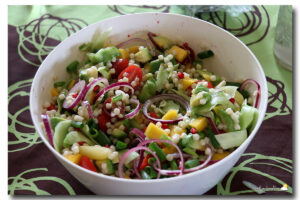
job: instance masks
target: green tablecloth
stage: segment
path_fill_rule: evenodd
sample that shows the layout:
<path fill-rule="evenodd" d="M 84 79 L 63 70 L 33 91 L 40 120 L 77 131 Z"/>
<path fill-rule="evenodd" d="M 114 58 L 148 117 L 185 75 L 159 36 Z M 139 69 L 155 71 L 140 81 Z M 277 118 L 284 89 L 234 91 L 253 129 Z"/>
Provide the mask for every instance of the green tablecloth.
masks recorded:
<path fill-rule="evenodd" d="M 8 107 L 8 194 L 93 194 L 73 177 L 67 171 L 55 158 L 41 141 L 32 124 L 29 112 L 29 91 L 35 73 L 42 61 L 59 42 L 79 30 L 103 19 L 125 14 L 143 12 L 165 12 L 185 14 L 190 14 L 186 11 L 177 6 L 133 6 L 110 5 L 106 6 L 8 6 Z M 285 70 L 276 63 L 273 53 L 273 41 L 279 6 L 252 6 L 250 11 L 244 12 L 235 17 L 221 11 L 201 13 L 196 16 L 215 24 L 231 32 L 245 43 L 250 48 L 260 61 L 267 77 L 269 92 L 268 108 L 264 121 L 257 135 L 239 161 L 226 177 L 206 194 L 228 195 L 245 194 L 258 194 L 244 185 L 242 181 L 248 181 L 260 187 L 268 194 L 291 194 L 293 185 L 292 124 L 292 72 Z M 280 189 L 284 184 L 288 185 L 287 190 Z"/>

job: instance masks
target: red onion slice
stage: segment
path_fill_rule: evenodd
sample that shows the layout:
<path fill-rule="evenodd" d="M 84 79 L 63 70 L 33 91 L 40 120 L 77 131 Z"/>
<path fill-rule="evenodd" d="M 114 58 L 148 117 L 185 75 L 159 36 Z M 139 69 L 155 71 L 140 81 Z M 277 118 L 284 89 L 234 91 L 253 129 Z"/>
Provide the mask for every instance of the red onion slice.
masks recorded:
<path fill-rule="evenodd" d="M 131 118 L 135 116 L 140 111 L 141 107 L 141 106 L 140 102 L 136 99 L 130 99 L 130 100 L 131 103 L 135 103 L 136 104 L 136 108 L 131 112 L 125 115 L 126 120 L 127 118 Z"/>
<path fill-rule="evenodd" d="M 158 44 L 156 42 L 153 37 L 157 36 L 157 35 L 151 32 L 148 32 L 147 37 L 148 35 L 148 37 L 152 43 L 158 50 L 162 51 L 162 50 Z"/>
<path fill-rule="evenodd" d="M 88 90 L 94 85 L 99 82 L 103 82 L 105 85 L 109 85 L 109 83 L 107 79 L 103 77 L 100 77 L 93 80 L 93 81 L 88 84 L 87 88 Z"/>
<path fill-rule="evenodd" d="M 49 116 L 46 114 L 42 114 L 41 116 L 43 121 L 47 136 L 49 140 L 50 145 L 53 147 L 54 147 L 53 140 L 53 135 L 50 124 Z"/>
<path fill-rule="evenodd" d="M 68 109 L 72 109 L 82 100 L 85 95 L 87 91 L 87 86 L 85 81 L 83 80 L 78 81 L 73 87 L 72 87 L 67 96 L 68 97 L 70 94 L 74 93 L 78 93 L 78 94 L 75 100 L 69 105 L 67 102 L 67 98 L 64 100 L 63 107 L 63 108 Z"/>
<path fill-rule="evenodd" d="M 136 160 L 137 159 L 133 160 L 133 168 L 135 173 L 139 180 L 140 179 L 142 178 L 139 172 L 138 168 L 138 164 Z M 143 151 L 144 153 L 144 150 Z"/>
<path fill-rule="evenodd" d="M 123 170 L 123 166 L 126 158 L 133 152 L 135 152 L 141 150 L 147 151 L 154 156 L 156 160 L 158 170 L 159 169 L 161 169 L 161 164 L 158 157 L 157 156 L 152 150 L 147 147 L 142 146 L 139 146 L 132 148 L 128 150 L 128 151 L 124 153 L 122 157 L 121 157 L 119 162 L 118 169 L 119 176 L 120 178 L 124 178 Z M 160 175 L 158 172 L 157 180 L 158 178 L 159 180 Z"/>
<path fill-rule="evenodd" d="M 88 101 L 83 101 L 83 103 L 86 107 L 88 112 L 89 118 L 93 118 L 93 114 L 92 110 Z"/>
<path fill-rule="evenodd" d="M 136 128 L 134 128 L 129 132 L 133 133 L 138 137 L 142 139 L 141 143 L 143 140 L 144 142 L 145 137 L 146 137 L 144 133 L 140 130 Z"/>
<path fill-rule="evenodd" d="M 132 92 L 132 94 L 134 93 L 134 89 L 133 88 L 129 83 L 125 82 L 117 82 L 115 83 L 114 83 L 106 87 L 99 92 L 95 97 L 95 101 L 96 101 L 103 95 L 104 95 L 105 92 L 109 91 L 109 90 L 114 88 L 123 86 L 126 87 L 130 88 Z"/>
<path fill-rule="evenodd" d="M 188 51 L 189 51 L 189 53 L 187 58 L 190 62 L 191 64 L 195 59 L 195 54 L 192 48 L 190 47 L 189 46 L 187 42 L 185 42 L 182 47 L 184 49 Z"/>
<path fill-rule="evenodd" d="M 143 107 L 143 113 L 147 119 L 148 119 L 154 122 L 160 122 L 164 124 L 171 124 L 176 123 L 182 120 L 187 116 L 187 112 L 190 110 L 190 106 L 188 102 L 182 97 L 178 95 L 174 94 L 160 94 L 162 95 L 158 95 L 146 101 Z M 161 100 L 166 100 L 164 99 L 169 99 L 177 102 L 181 104 L 185 109 L 186 110 L 186 114 L 182 117 L 178 119 L 172 120 L 164 120 L 151 117 L 148 113 L 148 107 L 152 104 Z"/>
<path fill-rule="evenodd" d="M 92 91 L 93 93 L 93 90 L 94 86 L 99 85 L 101 83 L 102 83 L 106 86 L 110 84 L 109 83 L 107 79 L 103 77 L 98 77 L 100 78 L 95 79 L 87 85 L 87 91 L 85 97 L 84 95 L 84 99 L 89 101 L 89 96 Z M 93 102 L 88 102 L 91 103 Z"/>
<path fill-rule="evenodd" d="M 118 48 L 124 47 L 126 46 L 130 46 L 128 45 L 132 46 L 134 44 L 142 44 L 148 47 L 148 48 L 150 52 L 154 57 L 155 53 L 151 44 L 149 41 L 141 38 L 132 38 L 128 40 L 121 43 L 115 46 Z"/>
<path fill-rule="evenodd" d="M 181 161 L 179 165 L 180 170 L 174 170 L 178 175 L 182 175 L 184 170 L 184 160 L 182 152 L 178 146 L 174 143 L 168 140 L 158 139 L 149 139 L 151 140 L 146 140 L 140 143 L 138 146 L 142 146 L 146 144 L 148 144 L 152 142 L 166 143 L 170 144 L 175 147 L 177 151 L 179 154 L 180 159 Z M 159 173 L 161 169 L 156 168 L 157 171 L 158 169 Z M 172 169 L 171 171 L 173 171 Z"/>
<path fill-rule="evenodd" d="M 253 100 L 253 105 L 256 109 L 258 107 L 258 103 L 260 98 L 261 89 L 260 88 L 260 84 L 256 81 L 252 79 L 248 79 L 246 80 L 241 84 L 240 88 L 241 92 L 242 90 L 246 90 L 250 95 L 250 96 Z"/>
<path fill-rule="evenodd" d="M 178 153 L 173 153 L 169 155 L 172 155 L 174 159 L 176 159 L 180 158 L 180 154 Z M 192 158 L 193 156 L 194 155 L 183 153 L 182 152 L 183 158 Z"/>
<path fill-rule="evenodd" d="M 211 126 L 213 131 L 214 131 L 215 134 L 220 134 L 220 133 L 217 128 L 216 126 L 210 117 L 207 117 L 208 120 L 210 125 Z"/>

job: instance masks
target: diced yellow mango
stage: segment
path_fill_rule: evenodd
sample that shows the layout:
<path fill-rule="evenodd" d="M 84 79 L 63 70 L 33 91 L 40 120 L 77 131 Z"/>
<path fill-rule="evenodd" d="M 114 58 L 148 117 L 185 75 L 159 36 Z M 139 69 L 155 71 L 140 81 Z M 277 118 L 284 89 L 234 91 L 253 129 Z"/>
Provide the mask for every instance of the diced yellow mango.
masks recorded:
<path fill-rule="evenodd" d="M 169 54 L 173 54 L 175 58 L 178 62 L 182 62 L 187 56 L 188 55 L 188 51 L 185 50 L 175 45 L 170 49 L 168 51 Z"/>
<path fill-rule="evenodd" d="M 132 46 L 127 49 L 129 49 L 129 53 L 137 53 L 139 51 L 139 47 L 137 46 Z"/>
<path fill-rule="evenodd" d="M 190 126 L 194 128 L 199 132 L 201 132 L 207 125 L 207 121 L 205 117 L 200 117 L 196 119 L 195 119 L 190 122 Z"/>
<path fill-rule="evenodd" d="M 162 118 L 162 120 L 173 120 L 177 119 L 178 115 L 178 112 L 176 110 L 172 109 L 168 110 L 168 111 Z"/>
<path fill-rule="evenodd" d="M 51 94 L 52 96 L 56 96 L 56 98 L 59 94 L 58 90 L 56 88 L 52 88 L 51 90 Z"/>
<path fill-rule="evenodd" d="M 65 156 L 65 158 L 72 162 L 76 164 L 79 164 L 79 162 L 81 158 L 82 155 L 80 154 L 72 154 L 74 155 L 69 155 Z"/>
<path fill-rule="evenodd" d="M 212 158 L 212 160 L 220 160 L 224 158 L 230 154 L 230 152 L 226 151 L 222 152 L 224 153 L 215 153 Z"/>
<path fill-rule="evenodd" d="M 174 125 L 169 125 L 170 132 L 169 136 L 170 134 L 171 138 L 174 134 L 178 134 L 180 136 L 184 131 L 185 133 L 185 129 L 182 129 L 181 127 Z"/>
<path fill-rule="evenodd" d="M 194 82 L 195 82 L 197 81 L 191 78 L 184 78 L 182 79 L 181 80 L 183 87 L 184 90 L 191 86 Z"/>
<path fill-rule="evenodd" d="M 169 146 L 171 147 L 166 147 L 162 148 L 162 150 L 165 154 L 169 154 L 177 152 L 176 148 L 173 146 Z"/>
<path fill-rule="evenodd" d="M 69 90 L 74 86 L 75 82 L 75 80 L 72 80 L 69 86 L 68 85 L 68 90 Z"/>
<path fill-rule="evenodd" d="M 120 47 L 119 51 L 121 55 L 120 57 L 123 59 L 129 59 L 130 55 L 129 56 L 129 52 L 124 49 L 121 49 Z"/>
<path fill-rule="evenodd" d="M 145 131 L 146 138 L 147 136 L 150 139 L 160 139 L 162 135 L 168 136 L 168 134 L 162 129 L 151 122 L 147 127 Z"/>

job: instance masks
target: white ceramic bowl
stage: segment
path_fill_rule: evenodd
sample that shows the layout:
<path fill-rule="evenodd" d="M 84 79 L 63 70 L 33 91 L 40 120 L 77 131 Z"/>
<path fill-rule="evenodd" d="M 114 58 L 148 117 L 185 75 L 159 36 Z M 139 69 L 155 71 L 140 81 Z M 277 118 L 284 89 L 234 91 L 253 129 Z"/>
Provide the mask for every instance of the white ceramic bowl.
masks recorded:
<path fill-rule="evenodd" d="M 151 13 L 140 13 L 142 14 L 125 15 L 104 20 L 89 26 L 79 31 L 59 44 L 48 56 L 39 68 L 34 78 L 30 95 L 30 112 L 36 129 L 45 144 L 49 149 L 65 167 L 68 171 L 90 190 L 97 194 L 114 195 L 196 195 L 205 193 L 219 182 L 230 170 L 238 160 L 256 134 L 263 120 L 265 114 L 267 103 L 267 84 L 264 72 L 259 62 L 252 52 L 238 39 L 228 32 L 216 26 L 201 20 L 181 15 L 173 14 Z M 214 58 L 210 59 L 204 63 L 205 67 L 219 75 L 226 77 L 227 80 L 232 80 L 251 78 L 256 80 L 261 86 L 261 97 L 258 108 L 259 112 L 259 117 L 255 128 L 245 142 L 232 153 L 224 159 L 204 169 L 185 175 L 171 178 L 155 180 L 135 180 L 123 179 L 92 172 L 78 166 L 70 162 L 52 148 L 48 142 L 45 134 L 40 126 L 41 118 L 42 106 L 44 102 L 51 98 L 49 91 L 53 84 L 53 77 L 56 76 L 59 80 L 63 80 L 67 75 L 65 68 L 70 62 L 81 57 L 77 47 L 82 43 L 90 41 L 95 32 L 105 30 L 110 27 L 112 27 L 111 35 L 115 44 L 128 39 L 128 35 L 134 34 L 135 32 L 147 30 L 176 41 L 188 42 L 193 49 L 198 52 L 204 47 L 212 49 L 215 54 Z"/>

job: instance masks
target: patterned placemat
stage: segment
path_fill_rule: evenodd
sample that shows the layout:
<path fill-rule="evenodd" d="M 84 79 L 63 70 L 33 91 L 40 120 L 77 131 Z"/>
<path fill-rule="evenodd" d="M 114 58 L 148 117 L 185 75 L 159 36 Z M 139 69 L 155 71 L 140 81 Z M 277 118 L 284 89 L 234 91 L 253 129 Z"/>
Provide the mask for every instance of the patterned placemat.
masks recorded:
<path fill-rule="evenodd" d="M 110 5 L 106 6 L 8 6 L 8 193 L 12 195 L 26 194 L 49 195 L 85 195 L 94 194 L 79 182 L 59 163 L 42 142 L 35 130 L 29 112 L 29 92 L 33 78 L 39 66 L 45 57 L 63 40 L 84 27 L 103 19 L 125 14 L 143 12 L 156 12 L 177 13 L 189 15 L 189 12 L 181 7 L 164 5 L 158 6 L 139 6 Z M 250 48 L 260 61 L 267 77 L 269 91 L 267 113 L 260 129 L 244 154 L 223 180 L 218 183 L 215 187 L 206 193 L 210 195 L 227 195 L 250 194 L 256 195 L 261 192 L 265 194 L 277 194 L 284 195 L 293 193 L 293 156 L 292 152 L 293 146 L 292 123 L 292 72 L 285 70 L 276 63 L 273 53 L 273 42 L 279 6 L 251 6 L 251 10 L 243 12 L 236 16 L 232 16 L 222 11 L 215 11 L 199 13 L 195 16 L 217 25 L 229 31 L 239 38 Z M 249 183 L 258 186 L 257 190 L 249 190 Z"/>

